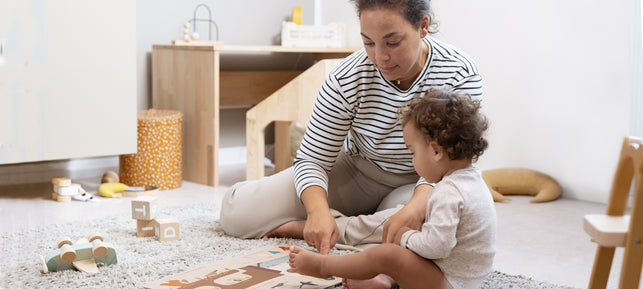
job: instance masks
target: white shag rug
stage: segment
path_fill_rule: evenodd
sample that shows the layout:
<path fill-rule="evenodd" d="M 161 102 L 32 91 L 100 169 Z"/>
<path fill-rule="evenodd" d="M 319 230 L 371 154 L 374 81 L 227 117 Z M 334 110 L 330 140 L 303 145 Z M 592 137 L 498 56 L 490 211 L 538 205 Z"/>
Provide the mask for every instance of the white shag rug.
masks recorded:
<path fill-rule="evenodd" d="M 213 203 L 171 208 L 161 208 L 161 215 L 171 216 L 180 222 L 180 241 L 161 242 L 152 237 L 136 238 L 136 221 L 129 216 L 115 216 L 95 221 L 82 221 L 41 227 L 0 235 L 0 245 L 2 252 L 0 266 L 0 289 L 5 288 L 143 288 L 144 284 L 209 263 L 230 257 L 249 254 L 262 249 L 281 244 L 306 246 L 303 241 L 290 239 L 260 239 L 246 240 L 229 237 L 217 230 L 216 224 L 219 206 Z M 112 243 L 117 251 L 118 264 L 98 268 L 100 273 L 92 275 L 73 270 L 54 272 L 43 274 L 39 255 L 45 255 L 55 248 L 58 239 L 66 235 L 74 240 L 89 236 L 92 232 L 100 232 L 107 242 Z M 562 286 L 534 280 L 521 276 L 515 276 L 493 271 L 481 288 L 569 289 L 573 287 Z M 330 254 L 345 254 L 351 252 L 334 250 Z"/>

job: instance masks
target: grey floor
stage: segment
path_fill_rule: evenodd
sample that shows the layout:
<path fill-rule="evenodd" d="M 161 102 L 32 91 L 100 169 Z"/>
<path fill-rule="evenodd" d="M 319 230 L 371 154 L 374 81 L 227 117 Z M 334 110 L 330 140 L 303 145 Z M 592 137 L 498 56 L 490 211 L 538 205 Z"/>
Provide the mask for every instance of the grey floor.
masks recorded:
<path fill-rule="evenodd" d="M 522 275 L 543 281 L 586 289 L 591 271 L 596 245 L 591 242 L 583 230 L 583 214 L 604 213 L 605 205 L 562 198 L 548 203 L 533 204 L 529 202 L 530 197 L 515 196 L 509 203 L 496 203 L 498 218 L 498 251 L 494 265 L 496 270 L 513 275 Z M 73 221 L 80 218 L 98 220 L 104 216 L 116 214 L 130 214 L 130 204 L 127 199 L 110 199 L 100 198 L 94 202 L 73 201 L 69 203 L 59 203 L 51 200 L 51 183 L 36 183 L 31 184 L 0 187 L 0 234 L 5 234 L 36 226 Z M 185 181 L 180 189 L 161 191 L 160 205 L 177 205 L 201 202 L 219 202 L 226 188 L 234 183 L 243 179 L 245 174 L 243 166 L 220 167 L 220 186 L 215 188 Z M 617 288 L 619 270 L 623 252 L 618 248 L 608 288 Z M 99 182 L 99 177 L 73 181 L 81 184 L 87 192 L 96 192 Z"/>

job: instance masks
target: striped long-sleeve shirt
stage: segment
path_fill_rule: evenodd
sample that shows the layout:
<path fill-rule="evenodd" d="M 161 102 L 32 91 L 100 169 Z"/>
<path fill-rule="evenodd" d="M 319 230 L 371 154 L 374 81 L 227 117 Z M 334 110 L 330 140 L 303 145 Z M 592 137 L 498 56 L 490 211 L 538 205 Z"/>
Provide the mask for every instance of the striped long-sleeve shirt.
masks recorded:
<path fill-rule="evenodd" d="M 472 59 L 456 48 L 438 40 L 427 36 L 425 40 L 430 48 L 425 66 L 416 80 L 407 91 L 402 91 L 385 79 L 369 59 L 364 49 L 357 51 L 339 63 L 323 84 L 317 97 L 311 118 L 294 162 L 296 190 L 299 196 L 309 186 L 319 186 L 328 191 L 328 173 L 332 168 L 341 149 L 345 148 L 351 154 L 357 154 L 368 160 L 384 171 L 403 174 L 413 173 L 412 154 L 405 146 L 402 134 L 403 129 L 399 121 L 398 110 L 409 103 L 412 99 L 420 97 L 431 88 L 445 89 L 469 94 L 476 99 L 482 99 L 482 80 Z"/>

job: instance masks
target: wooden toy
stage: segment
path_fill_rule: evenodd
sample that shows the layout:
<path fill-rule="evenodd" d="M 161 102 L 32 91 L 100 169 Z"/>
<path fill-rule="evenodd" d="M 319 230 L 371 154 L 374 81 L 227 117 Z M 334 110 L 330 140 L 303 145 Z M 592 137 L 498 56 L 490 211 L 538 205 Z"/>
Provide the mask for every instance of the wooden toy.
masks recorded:
<path fill-rule="evenodd" d="M 241 289 L 246 288 L 250 289 L 259 288 L 278 288 L 282 289 L 291 288 L 306 288 L 310 289 L 333 288 L 339 286 L 342 282 L 340 278 L 334 278 L 323 279 L 286 272 L 289 268 L 288 261 L 289 248 L 284 246 L 280 247 L 276 246 L 247 255 L 221 260 L 155 281 L 142 285 L 146 288 L 152 289 L 195 288 L 230 288 Z"/>
<path fill-rule="evenodd" d="M 51 251 L 45 256 L 40 256 L 44 273 L 72 269 L 74 268 L 80 271 L 91 273 L 98 273 L 97 265 L 109 265 L 118 263 L 115 250 L 112 244 L 103 241 L 103 237 L 97 233 L 93 233 L 86 239 L 81 239 L 74 243 L 67 237 L 61 238 L 58 242 L 57 249 Z"/>
<path fill-rule="evenodd" d="M 121 193 L 123 197 L 129 197 L 150 196 L 154 196 L 158 195 L 159 190 L 157 186 L 149 186 L 143 187 L 133 186 L 135 187 L 130 186 L 123 191 Z"/>
<path fill-rule="evenodd" d="M 143 220 L 151 220 L 155 218 L 158 214 L 158 198 L 151 196 L 142 196 L 135 199 L 131 201 L 132 215 L 132 219 Z"/>
<path fill-rule="evenodd" d="M 53 190 L 52 199 L 61 202 L 69 202 L 73 199 L 83 201 L 88 201 L 93 199 L 92 195 L 87 193 L 79 184 L 72 183 L 70 179 L 65 177 L 58 176 L 52 178 Z"/>
<path fill-rule="evenodd" d="M 118 174 L 112 171 L 108 171 L 104 173 L 101 180 L 101 183 L 116 183 L 120 182 Z"/>
<path fill-rule="evenodd" d="M 125 184 L 121 183 L 104 183 L 99 186 L 98 191 L 101 196 L 110 198 L 117 197 L 115 198 L 120 198 L 122 197 L 122 193 L 120 193 L 129 187 Z"/>
<path fill-rule="evenodd" d="M 66 203 L 67 202 L 71 202 L 72 198 L 73 197 L 64 195 L 59 195 L 58 193 L 54 192 L 52 194 L 52 199 L 58 202 Z"/>
<path fill-rule="evenodd" d="M 155 234 L 156 238 L 160 241 L 171 241 L 180 239 L 179 232 L 179 223 L 176 219 L 172 218 L 166 219 L 154 219 L 155 225 Z"/>
<path fill-rule="evenodd" d="M 57 176 L 52 178 L 52 182 L 55 186 L 59 186 L 62 187 L 71 185 L 71 180 L 68 178 L 61 176 Z"/>
<path fill-rule="evenodd" d="M 153 220 L 137 220 L 137 237 L 155 237 L 155 221 Z"/>

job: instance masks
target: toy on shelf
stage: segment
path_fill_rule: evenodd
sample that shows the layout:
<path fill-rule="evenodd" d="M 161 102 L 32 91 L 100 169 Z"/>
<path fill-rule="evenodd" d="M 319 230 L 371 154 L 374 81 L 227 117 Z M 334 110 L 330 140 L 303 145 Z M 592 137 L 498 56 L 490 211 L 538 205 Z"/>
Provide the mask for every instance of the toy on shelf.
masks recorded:
<path fill-rule="evenodd" d="M 346 46 L 346 27 L 344 23 L 337 22 L 324 25 L 319 24 L 311 25 L 303 25 L 302 18 L 302 10 L 301 6 L 294 6 L 292 13 L 291 21 L 282 21 L 281 40 L 281 45 L 284 47 L 329 47 L 338 48 Z"/>
<path fill-rule="evenodd" d="M 205 44 L 218 43 L 219 33 L 218 26 L 214 20 L 213 22 L 211 9 L 205 4 L 200 4 L 195 7 L 193 14 L 193 18 L 188 20 L 183 26 L 183 36 L 181 40 L 173 41 L 173 44 L 178 45 L 194 45 Z M 208 25 L 208 41 L 199 41 L 200 36 L 197 30 L 197 22 L 206 22 Z M 197 18 L 197 13 L 201 8 L 206 9 L 208 14 L 208 18 Z M 214 27 L 216 32 L 216 37 L 214 42 L 212 39 L 212 28 Z"/>
<path fill-rule="evenodd" d="M 59 202 L 70 202 L 71 200 L 88 201 L 93 200 L 93 195 L 88 193 L 78 184 L 72 183 L 70 179 L 65 177 L 60 176 L 52 177 L 53 190 L 52 199 Z"/>
<path fill-rule="evenodd" d="M 93 233 L 86 239 L 82 238 L 72 244 L 70 237 L 63 237 L 58 241 L 57 248 L 51 251 L 45 256 L 40 256 L 43 267 L 43 273 L 72 269 L 76 269 L 83 272 L 94 273 L 98 273 L 98 265 L 103 266 L 117 263 L 117 259 L 116 252 L 112 244 L 103 241 L 103 237 L 98 233 Z"/>

